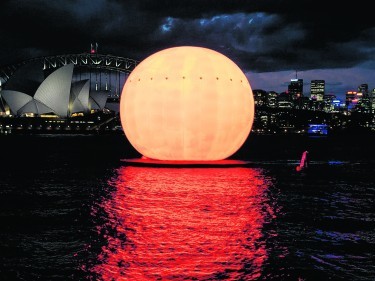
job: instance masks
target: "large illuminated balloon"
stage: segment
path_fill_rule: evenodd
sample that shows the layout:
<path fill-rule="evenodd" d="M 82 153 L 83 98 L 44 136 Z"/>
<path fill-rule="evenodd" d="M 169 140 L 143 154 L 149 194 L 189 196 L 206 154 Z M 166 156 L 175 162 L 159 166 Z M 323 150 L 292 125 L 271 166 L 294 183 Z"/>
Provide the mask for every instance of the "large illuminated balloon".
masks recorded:
<path fill-rule="evenodd" d="M 254 101 L 251 87 L 246 77 L 239 67 L 231 60 L 222 54 L 210 49 L 191 46 L 182 46 L 167 49 L 157 52 L 143 60 L 130 74 L 123 88 L 120 103 L 120 114 L 122 127 L 129 141 L 139 153 L 149 158 L 161 160 L 186 160 L 191 161 L 224 159 L 235 153 L 243 144 L 250 133 L 254 117 Z"/>

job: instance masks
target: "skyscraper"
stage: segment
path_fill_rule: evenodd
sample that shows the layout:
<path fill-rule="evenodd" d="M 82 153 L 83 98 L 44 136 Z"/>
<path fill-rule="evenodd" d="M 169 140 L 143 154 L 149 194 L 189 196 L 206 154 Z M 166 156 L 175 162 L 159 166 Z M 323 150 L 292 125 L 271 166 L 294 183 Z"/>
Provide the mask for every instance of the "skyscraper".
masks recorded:
<path fill-rule="evenodd" d="M 371 112 L 374 113 L 375 113 L 375 88 L 374 88 L 369 95 L 370 97 Z"/>
<path fill-rule="evenodd" d="M 325 80 L 311 80 L 310 89 L 311 99 L 314 100 L 319 101 L 323 101 L 325 93 Z"/>
<path fill-rule="evenodd" d="M 299 79 L 295 78 L 297 79 L 291 79 L 291 83 L 288 86 L 288 92 L 292 100 L 295 100 L 301 97 L 302 97 L 303 93 L 303 79 Z"/>
<path fill-rule="evenodd" d="M 372 102 L 371 97 L 368 90 L 368 84 L 362 84 L 358 86 L 358 93 L 357 91 L 358 99 L 358 105 L 361 111 L 370 111 L 372 107 Z"/>
<path fill-rule="evenodd" d="M 358 92 L 360 92 L 364 95 L 362 96 L 367 96 L 368 94 L 368 84 L 362 84 L 358 86 Z"/>

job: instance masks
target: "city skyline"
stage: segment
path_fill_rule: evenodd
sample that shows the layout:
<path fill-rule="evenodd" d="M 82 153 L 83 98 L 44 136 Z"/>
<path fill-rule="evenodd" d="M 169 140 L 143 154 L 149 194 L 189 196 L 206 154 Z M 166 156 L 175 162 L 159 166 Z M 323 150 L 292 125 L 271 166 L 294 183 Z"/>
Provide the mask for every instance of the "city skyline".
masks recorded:
<path fill-rule="evenodd" d="M 160 50 L 174 46 L 189 45 L 211 48 L 225 55 L 239 65 L 246 75 L 253 89 L 281 92 L 286 91 L 290 81 L 298 70 L 298 78 L 303 79 L 305 84 L 317 79 L 326 80 L 326 92 L 342 98 L 347 91 L 356 90 L 360 84 L 368 84 L 371 91 L 375 86 L 375 78 L 373 74 L 375 67 L 375 24 L 371 20 L 369 2 L 363 0 L 357 1 L 355 5 L 341 5 L 340 9 L 327 7 L 325 2 L 305 0 L 302 4 L 294 0 L 266 1 L 243 1 L 223 0 L 213 5 L 212 1 L 206 0 L 173 1 L 169 0 L 159 1 L 142 0 L 138 1 L 115 1 L 101 0 L 57 3 L 53 1 L 38 0 L 30 1 L 4 1 L 0 14 L 0 26 L 2 42 L 0 46 L 0 66 L 10 64 L 35 57 L 90 52 L 90 44 L 98 44 L 98 53 L 116 55 L 140 61 Z"/>
<path fill-rule="evenodd" d="M 369 93 L 375 88 L 373 74 L 369 72 L 367 73 L 361 73 L 360 68 L 356 72 L 352 70 L 343 70 L 340 69 L 336 70 L 305 71 L 297 75 L 299 79 L 303 79 L 303 95 L 310 97 L 310 85 L 313 80 L 325 80 L 325 95 L 334 94 L 338 99 L 345 100 L 345 96 L 348 91 L 358 91 L 358 87 L 362 84 L 368 84 Z M 260 89 L 268 92 L 273 91 L 280 93 L 288 91 L 288 85 L 290 84 L 291 80 L 295 78 L 295 72 L 293 77 L 293 71 L 282 71 L 284 72 L 264 73 L 248 73 L 247 75 L 253 90 Z M 363 82 L 356 85 L 352 82 L 351 78 L 354 74 L 357 78 L 356 81 L 360 81 L 363 77 Z M 340 72 L 340 76 L 336 76 L 336 72 Z M 336 79 L 336 83 L 332 82 L 334 78 Z M 269 78 L 272 74 L 272 79 Z M 285 81 L 289 77 L 291 78 Z M 254 83 L 250 82 L 254 81 Z"/>

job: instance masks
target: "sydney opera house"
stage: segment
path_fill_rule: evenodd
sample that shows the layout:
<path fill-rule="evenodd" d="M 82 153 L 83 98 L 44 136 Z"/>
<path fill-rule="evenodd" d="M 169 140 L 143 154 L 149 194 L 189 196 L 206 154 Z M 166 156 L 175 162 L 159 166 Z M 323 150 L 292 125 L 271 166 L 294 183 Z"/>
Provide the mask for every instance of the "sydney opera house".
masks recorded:
<path fill-rule="evenodd" d="M 15 71 L 0 92 L 0 128 L 2 132 L 7 132 L 20 130 L 61 131 L 73 130 L 84 131 L 94 131 L 104 127 L 108 129 L 112 123 L 112 129 L 117 128 L 118 110 L 114 107 L 107 104 L 108 94 L 104 91 L 90 91 L 90 83 L 89 79 L 73 81 L 74 64 L 67 64 L 55 70 L 46 77 L 45 76 L 41 67 L 34 64 L 26 64 Z"/>

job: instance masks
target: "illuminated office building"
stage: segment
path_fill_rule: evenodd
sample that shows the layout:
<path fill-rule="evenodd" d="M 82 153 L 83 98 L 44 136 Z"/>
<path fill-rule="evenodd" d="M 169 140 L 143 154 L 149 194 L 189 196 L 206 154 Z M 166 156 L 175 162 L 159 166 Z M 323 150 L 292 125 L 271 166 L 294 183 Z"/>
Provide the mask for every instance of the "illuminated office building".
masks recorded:
<path fill-rule="evenodd" d="M 317 101 L 323 101 L 325 93 L 325 80 L 311 80 L 310 89 L 310 91 L 311 99 Z"/>
<path fill-rule="evenodd" d="M 348 110 L 352 110 L 357 104 L 358 103 L 358 99 L 357 92 L 355 91 L 349 91 L 346 93 L 345 104 Z"/>
<path fill-rule="evenodd" d="M 362 84 L 358 86 L 358 92 L 357 94 L 359 99 L 358 100 L 358 109 L 363 112 L 369 112 L 371 111 L 372 103 L 371 96 L 369 93 L 368 88 L 368 84 Z"/>
<path fill-rule="evenodd" d="M 292 100 L 295 100 L 301 98 L 303 94 L 303 79 L 299 79 L 295 78 L 297 79 L 291 79 L 291 83 L 288 86 L 288 92 Z"/>
<path fill-rule="evenodd" d="M 368 94 L 368 84 L 362 84 L 358 86 L 358 92 L 360 92 L 364 95 L 362 96 L 367 96 Z"/>

